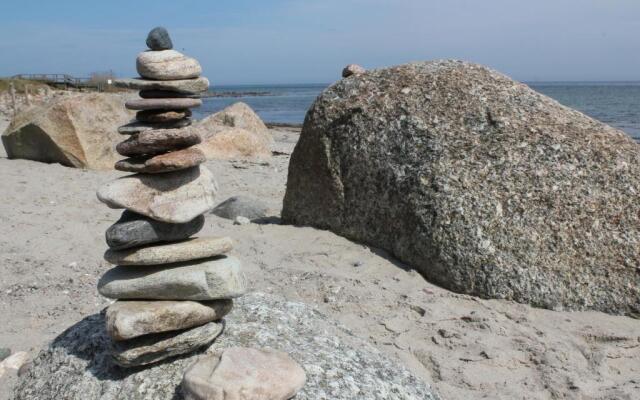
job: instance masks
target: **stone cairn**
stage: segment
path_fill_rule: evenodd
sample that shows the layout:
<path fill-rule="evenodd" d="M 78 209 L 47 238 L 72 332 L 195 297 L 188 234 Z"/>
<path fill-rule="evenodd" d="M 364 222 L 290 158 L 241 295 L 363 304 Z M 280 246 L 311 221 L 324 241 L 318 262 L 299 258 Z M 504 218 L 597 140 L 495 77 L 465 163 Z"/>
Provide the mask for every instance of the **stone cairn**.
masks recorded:
<path fill-rule="evenodd" d="M 232 241 L 226 237 L 191 238 L 204 227 L 204 213 L 213 208 L 216 185 L 210 171 L 201 165 L 205 160 L 204 154 L 192 146 L 202 141 L 198 134 L 185 128 L 191 124 L 190 109 L 202 105 L 198 94 L 207 90 L 210 82 L 201 75 L 201 67 L 197 61 L 174 50 L 166 28 L 155 28 L 150 32 L 146 42 L 150 50 L 140 53 L 137 58 L 137 70 L 141 78 L 117 80 L 115 86 L 140 90 L 140 99 L 126 101 L 126 108 L 137 111 L 136 121 L 119 128 L 119 133 L 131 136 L 116 146 L 117 153 L 129 158 L 116 162 L 115 169 L 135 173 L 105 184 L 98 190 L 98 198 L 111 208 L 125 209 L 120 219 L 106 231 L 106 240 L 109 247 L 104 259 L 117 266 L 104 274 L 97 285 L 102 296 L 118 300 L 106 310 L 106 329 L 111 339 L 111 353 L 116 363 L 125 368 L 151 364 L 172 356 L 191 352 L 210 344 L 223 330 L 222 318 L 232 309 L 232 299 L 243 294 L 246 287 L 239 260 L 225 254 L 232 249 Z"/>

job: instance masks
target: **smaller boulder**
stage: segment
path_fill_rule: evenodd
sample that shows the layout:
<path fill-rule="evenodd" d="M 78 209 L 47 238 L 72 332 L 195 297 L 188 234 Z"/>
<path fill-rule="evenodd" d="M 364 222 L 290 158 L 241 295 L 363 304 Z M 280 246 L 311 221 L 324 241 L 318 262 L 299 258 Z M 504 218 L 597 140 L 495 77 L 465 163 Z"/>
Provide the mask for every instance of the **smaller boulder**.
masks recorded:
<path fill-rule="evenodd" d="M 184 392 L 185 400 L 219 400 L 232 399 L 255 400 L 287 400 L 295 396 L 302 388 L 306 381 L 306 375 L 301 366 L 286 353 L 274 350 L 265 350 L 237 347 L 233 347 L 224 350 L 214 355 L 204 357 L 187 369 L 184 375 L 182 385 Z"/>
<path fill-rule="evenodd" d="M 162 27 L 156 27 L 150 31 L 147 37 L 146 42 L 147 46 L 152 50 L 158 51 L 163 50 L 169 50 L 173 48 L 173 44 L 169 34 L 166 28 Z"/>
<path fill-rule="evenodd" d="M 41 106 L 35 106 L 17 114 L 7 129 L 2 135 L 2 141 L 9 159 L 25 159 L 50 163 L 59 163 L 66 166 L 102 170 L 112 169 L 118 157 L 112 146 L 122 138 L 116 133 L 117 127 L 130 121 L 132 114 L 122 107 L 122 96 L 114 94 L 93 93 L 89 94 L 77 94 L 59 97 Z"/>
<path fill-rule="evenodd" d="M 364 68 L 359 65 L 355 64 L 349 64 L 343 69 L 342 73 L 342 77 L 345 78 L 349 77 L 353 75 L 357 75 L 367 72 Z"/>
<path fill-rule="evenodd" d="M 240 102 L 212 115 L 193 125 L 190 129 L 194 129 L 201 135 L 203 142 L 196 147 L 203 151 L 208 159 L 230 159 L 243 158 L 266 159 L 271 157 L 271 147 L 273 143 L 273 139 L 267 127 L 256 113 L 247 105 Z"/>
<path fill-rule="evenodd" d="M 268 208 L 261 200 L 246 196 L 233 196 L 216 206 L 212 211 L 213 214 L 219 217 L 227 219 L 234 220 L 238 217 L 244 217 L 250 220 L 254 220 L 267 217 L 268 212 Z"/>

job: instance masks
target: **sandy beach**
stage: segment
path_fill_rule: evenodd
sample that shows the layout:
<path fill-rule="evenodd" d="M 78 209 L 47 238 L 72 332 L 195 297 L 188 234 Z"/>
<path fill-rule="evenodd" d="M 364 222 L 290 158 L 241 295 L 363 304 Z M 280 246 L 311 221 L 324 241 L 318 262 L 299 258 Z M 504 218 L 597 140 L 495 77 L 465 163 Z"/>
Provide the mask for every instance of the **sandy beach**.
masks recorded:
<path fill-rule="evenodd" d="M 241 257 L 252 291 L 283 294 L 287 299 L 308 303 L 402 363 L 433 386 L 444 399 L 486 398 L 502 399 L 634 399 L 640 391 L 640 320 L 594 312 L 569 312 L 538 309 L 508 301 L 486 300 L 452 293 L 427 282 L 421 275 L 382 251 L 346 239 L 326 231 L 282 225 L 278 221 L 285 189 L 289 157 L 300 133 L 294 129 L 273 130 L 275 155 L 270 161 L 210 161 L 205 164 L 215 175 L 220 188 L 218 202 L 238 194 L 262 199 L 271 208 L 271 218 L 263 224 L 238 225 L 209 213 L 201 235 L 227 235 L 236 241 L 233 253 Z M 0 310 L 4 322 L 0 327 L 0 345 L 35 356 L 40 348 L 83 317 L 100 311 L 111 302 L 97 294 L 96 281 L 110 266 L 100 257 L 106 248 L 103 233 L 122 212 L 105 208 L 95 197 L 97 187 L 123 173 L 89 171 L 23 160 L 8 160 L 3 148 L 0 160 L 0 190 L 4 195 L 0 210 L 0 257 L 3 277 L 0 287 Z M 0 399 L 8 399 L 18 376 L 9 370 L 0 380 Z M 0 122 L 0 132 L 7 122 Z"/>

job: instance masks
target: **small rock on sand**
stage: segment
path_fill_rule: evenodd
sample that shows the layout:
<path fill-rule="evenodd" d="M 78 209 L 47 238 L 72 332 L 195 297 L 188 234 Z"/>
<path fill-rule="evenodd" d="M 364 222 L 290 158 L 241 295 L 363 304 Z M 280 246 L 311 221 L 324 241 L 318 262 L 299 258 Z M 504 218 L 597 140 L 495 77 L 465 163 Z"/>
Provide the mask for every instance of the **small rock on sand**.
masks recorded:
<path fill-rule="evenodd" d="M 216 206 L 212 211 L 213 214 L 219 217 L 234 220 L 237 216 L 245 217 L 251 220 L 267 217 L 268 208 L 261 200 L 246 196 L 233 196 Z"/>

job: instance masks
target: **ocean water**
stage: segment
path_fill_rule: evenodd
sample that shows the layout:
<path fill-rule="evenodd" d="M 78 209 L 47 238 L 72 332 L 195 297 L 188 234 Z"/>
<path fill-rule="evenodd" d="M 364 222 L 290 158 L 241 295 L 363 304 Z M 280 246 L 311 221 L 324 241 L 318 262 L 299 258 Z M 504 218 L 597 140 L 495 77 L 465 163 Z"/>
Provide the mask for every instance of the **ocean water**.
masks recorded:
<path fill-rule="evenodd" d="M 640 82 L 537 82 L 527 84 L 535 90 L 555 99 L 565 105 L 576 109 L 592 117 L 622 130 L 640 141 Z M 264 121 L 275 123 L 301 124 L 308 109 L 327 84 L 309 84 L 305 85 L 256 85 L 220 86 L 212 88 L 216 92 L 234 93 L 233 97 L 206 98 L 199 109 L 194 110 L 195 117 L 199 119 L 218 111 L 238 101 L 243 101 L 253 108 Z"/>

